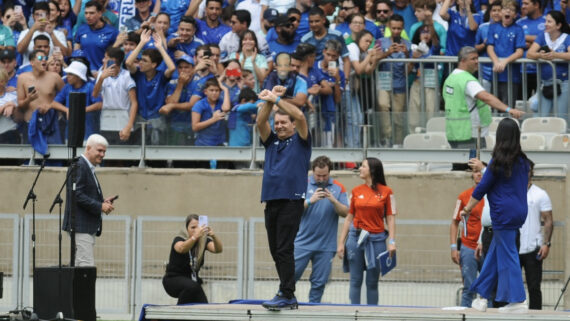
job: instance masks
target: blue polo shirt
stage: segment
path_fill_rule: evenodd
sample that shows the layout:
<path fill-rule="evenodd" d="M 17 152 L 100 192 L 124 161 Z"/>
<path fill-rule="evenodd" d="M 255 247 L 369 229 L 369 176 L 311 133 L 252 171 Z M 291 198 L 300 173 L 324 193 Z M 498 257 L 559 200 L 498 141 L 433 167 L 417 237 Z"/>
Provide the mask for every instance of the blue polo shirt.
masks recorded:
<path fill-rule="evenodd" d="M 392 85 L 394 93 L 401 93 L 405 92 L 406 88 L 406 83 L 405 64 L 407 63 L 401 62 L 395 62 L 391 63 L 381 63 L 380 67 L 382 71 L 392 71 Z M 380 44 L 383 51 L 386 52 L 392 44 L 391 38 L 384 37 L 380 39 Z M 405 54 L 402 52 L 393 52 L 388 58 L 406 58 Z M 401 39 L 401 43 L 406 45 L 409 53 L 411 50 L 411 46 L 410 42 L 404 39 Z"/>
<path fill-rule="evenodd" d="M 144 74 L 138 70 L 135 73 L 131 75 L 135 81 L 137 88 L 138 112 L 145 120 L 154 119 L 160 117 L 158 110 L 164 105 L 169 78 L 166 77 L 164 71 L 158 70 L 154 77 L 149 81 Z"/>
<path fill-rule="evenodd" d="M 221 146 L 226 140 L 226 130 L 227 128 L 225 120 L 221 120 L 196 133 L 196 137 L 195 146 Z M 191 112 L 200 114 L 200 122 L 208 120 L 212 118 L 214 111 L 218 110 L 222 111 L 223 97 L 221 94 L 213 111 L 210 105 L 207 98 L 203 98 L 194 105 Z"/>
<path fill-rule="evenodd" d="M 562 62 L 560 63 L 556 63 L 556 74 L 558 80 L 568 80 L 568 62 Z M 541 76 L 543 80 L 552 80 L 552 69 L 549 63 L 542 63 L 541 66 Z M 565 34 L 567 35 L 565 41 L 559 46 L 552 51 L 556 52 L 568 52 L 568 48 L 570 47 L 570 35 Z M 546 45 L 545 37 L 545 33 L 540 33 L 534 41 L 541 47 Z"/>
<path fill-rule="evenodd" d="M 266 141 L 261 142 L 265 148 L 265 158 L 262 185 L 261 202 L 284 199 L 293 200 L 305 199 L 307 187 L 307 174 L 310 167 L 311 147 L 311 138 L 309 133 L 305 141 L 296 132 L 289 138 L 282 140 L 272 131 Z"/>
<path fill-rule="evenodd" d="M 514 23 L 507 27 L 505 27 L 500 23 L 490 24 L 488 34 L 487 45 L 493 45 L 495 53 L 499 58 L 505 58 L 511 55 L 519 48 L 524 50 L 526 46 L 524 32 L 521 26 Z M 512 64 L 512 79 L 514 83 L 520 83 L 521 77 L 520 70 L 520 66 L 516 64 Z M 503 72 L 498 75 L 498 81 L 504 82 L 508 82 L 508 67 Z"/>
<path fill-rule="evenodd" d="M 322 60 L 324 47 L 327 41 L 331 39 L 338 40 L 341 44 L 341 57 L 348 57 L 348 51 L 344 40 L 340 32 L 336 30 L 328 30 L 327 28 L 327 33 L 324 37 L 320 39 L 316 39 L 311 31 L 301 38 L 301 43 L 308 43 L 316 47 L 316 60 Z"/>
<path fill-rule="evenodd" d="M 545 18 L 546 17 L 542 16 L 536 19 L 532 19 L 526 16 L 519 19 L 516 23 L 522 27 L 524 32 L 525 36 L 530 35 L 538 36 L 539 34 L 544 32 L 545 28 Z M 537 73 L 537 67 L 533 64 L 526 64 L 526 73 L 533 74 Z M 524 56 L 522 57 L 526 57 L 527 51 L 525 48 Z"/>
<path fill-rule="evenodd" d="M 185 111 L 174 109 L 169 114 L 168 118 L 170 122 L 182 123 L 186 123 L 189 127 L 191 123 L 191 111 Z M 188 102 L 191 96 L 190 87 L 191 83 L 189 83 L 182 89 L 181 93 L 180 98 L 178 102 Z M 177 86 L 178 80 L 173 78 L 170 81 L 167 86 L 167 97 L 173 94 Z"/>
<path fill-rule="evenodd" d="M 456 56 L 461 48 L 465 46 L 474 46 L 475 42 L 475 32 L 470 30 L 467 16 L 461 16 L 456 10 L 449 9 L 448 13 L 450 17 L 449 21 L 447 38 L 446 53 L 447 56 Z M 480 14 L 477 13 L 473 15 L 474 20 L 479 24 L 481 24 L 483 20 Z"/>
<path fill-rule="evenodd" d="M 372 33 L 374 37 L 374 39 L 378 39 L 383 37 L 383 35 L 381 31 L 376 24 L 368 20 L 365 20 L 365 29 Z M 338 24 L 334 29 L 340 32 L 342 37 L 344 38 L 348 38 L 352 33 L 347 22 L 342 22 L 344 23 Z"/>
<path fill-rule="evenodd" d="M 232 28 L 222 23 L 220 19 L 218 26 L 214 28 L 210 28 L 207 23 L 203 20 L 197 18 L 197 30 L 195 35 L 199 38 L 206 44 L 219 44 L 222 38 L 226 33 L 231 32 Z"/>
<path fill-rule="evenodd" d="M 100 96 L 95 98 L 92 95 L 94 87 L 94 81 L 87 81 L 83 86 L 79 88 L 75 88 L 69 84 L 67 84 L 59 91 L 54 100 L 63 105 L 69 108 L 69 101 L 68 101 L 70 93 L 86 93 L 86 107 L 98 102 L 102 101 Z M 100 111 L 95 111 L 86 113 L 85 124 L 85 133 L 84 138 L 85 140 L 92 134 L 99 132 L 100 124 Z M 67 127 L 66 129 L 66 135 L 67 133 Z"/>
<path fill-rule="evenodd" d="M 339 217 L 335 210 L 332 202 L 325 198 L 311 204 L 304 212 L 301 218 L 300 226 L 295 241 L 295 248 L 299 248 L 312 251 L 328 251 L 335 252 L 337 248 L 337 239 L 338 221 Z M 345 187 L 338 181 L 329 178 L 326 188 L 332 195 L 336 199 L 345 206 L 349 205 Z M 308 180 L 306 199 L 310 198 L 318 188 L 313 175 Z"/>
<path fill-rule="evenodd" d="M 481 44 L 487 41 L 489 28 L 491 24 L 489 21 L 480 25 L 477 31 L 475 40 L 475 44 Z M 492 81 L 492 75 L 493 73 L 492 68 L 492 64 L 488 63 L 482 63 L 480 68 L 482 75 L 483 79 L 490 81 Z M 486 49 L 479 53 L 479 57 L 489 57 L 487 53 Z"/>
<path fill-rule="evenodd" d="M 294 41 L 289 45 L 285 45 L 280 43 L 276 40 L 272 40 L 268 42 L 269 51 L 270 51 L 271 58 L 274 62 L 276 55 L 283 52 L 287 53 L 292 54 L 296 49 L 299 43 L 298 39 Z"/>
<path fill-rule="evenodd" d="M 114 43 L 119 32 L 116 28 L 106 24 L 102 28 L 94 30 L 90 28 L 87 24 L 82 24 L 77 30 L 75 35 L 74 42 L 80 44 L 81 48 L 90 64 L 91 70 L 98 70 L 102 65 L 102 61 L 104 57 L 106 49 Z"/>
<path fill-rule="evenodd" d="M 164 12 L 168 14 L 170 18 L 170 27 L 167 34 L 175 33 L 177 30 L 181 19 L 184 15 L 188 8 L 190 4 L 190 0 L 162 0 L 161 3 L 161 12 Z"/>
<path fill-rule="evenodd" d="M 195 56 L 196 48 L 205 43 L 200 39 L 196 37 L 193 37 L 192 41 L 189 43 L 179 43 L 173 48 L 167 48 L 169 49 L 169 53 L 173 58 L 174 56 L 174 52 L 179 50 L 184 52 L 188 55 L 192 57 L 194 57 Z M 167 41 L 168 43 L 171 39 L 176 38 L 176 35 L 171 34 L 171 35 L 167 37 Z"/>

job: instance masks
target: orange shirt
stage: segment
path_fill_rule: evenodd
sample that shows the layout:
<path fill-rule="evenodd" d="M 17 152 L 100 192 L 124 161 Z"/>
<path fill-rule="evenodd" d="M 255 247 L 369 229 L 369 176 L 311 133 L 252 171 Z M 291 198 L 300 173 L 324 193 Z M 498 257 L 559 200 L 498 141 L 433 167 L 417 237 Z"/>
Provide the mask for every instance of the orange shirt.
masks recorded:
<path fill-rule="evenodd" d="M 353 226 L 358 229 L 363 229 L 372 233 L 381 233 L 385 231 L 384 222 L 384 215 L 396 215 L 396 204 L 392 190 L 387 186 L 379 184 L 377 186 L 377 191 L 375 191 L 366 184 L 363 184 L 355 187 L 352 192 L 350 207 L 350 213 L 354 215 Z"/>
<path fill-rule="evenodd" d="M 461 240 L 462 244 L 472 249 L 476 249 L 481 229 L 481 218 L 482 212 L 484 205 L 484 199 L 482 199 L 472 210 L 467 221 L 467 238 L 462 230 L 461 235 Z M 467 204 L 476 186 L 473 187 L 462 192 L 458 197 L 453 215 L 453 219 L 457 221 L 461 221 L 461 211 Z"/>

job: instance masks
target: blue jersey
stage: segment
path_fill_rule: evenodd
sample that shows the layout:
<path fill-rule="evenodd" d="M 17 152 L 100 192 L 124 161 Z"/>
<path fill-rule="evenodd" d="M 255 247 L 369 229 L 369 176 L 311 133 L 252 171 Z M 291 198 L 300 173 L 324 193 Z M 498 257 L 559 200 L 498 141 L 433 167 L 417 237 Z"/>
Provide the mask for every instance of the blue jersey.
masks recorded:
<path fill-rule="evenodd" d="M 98 70 L 102 65 L 102 61 L 104 57 L 106 49 L 114 43 L 119 32 L 117 29 L 105 23 L 103 28 L 93 30 L 86 24 L 82 24 L 77 30 L 75 35 L 74 42 L 80 45 L 88 61 L 89 61 L 91 70 Z"/>
<path fill-rule="evenodd" d="M 229 141 L 229 146 L 250 146 L 252 141 L 252 126 L 254 122 L 252 116 L 257 113 L 257 106 L 255 102 L 235 105 L 231 110 L 228 121 Z"/>
<path fill-rule="evenodd" d="M 137 89 L 138 109 L 139 115 L 146 120 L 158 118 L 160 116 L 158 110 L 164 105 L 167 87 L 169 80 L 163 71 L 158 71 L 151 80 L 147 80 L 146 75 L 138 70 L 133 74 L 131 74 L 135 81 Z"/>
<path fill-rule="evenodd" d="M 180 21 L 182 17 L 186 12 L 190 4 L 190 0 L 162 0 L 161 3 L 161 12 L 164 12 L 168 14 L 170 18 L 170 27 L 168 30 L 168 34 L 174 33 L 177 31 Z"/>
<path fill-rule="evenodd" d="M 505 58 L 511 55 L 518 49 L 524 50 L 526 46 L 525 38 L 523 28 L 514 23 L 507 27 L 505 27 L 500 23 L 490 24 L 488 35 L 487 45 L 491 45 L 494 46 L 494 51 L 498 58 Z M 516 83 L 520 83 L 521 76 L 520 71 L 520 66 L 515 64 L 511 64 L 512 74 L 512 81 Z M 502 82 L 508 82 L 508 67 L 503 72 L 498 75 L 498 80 Z"/>
<path fill-rule="evenodd" d="M 327 34 L 323 38 L 319 39 L 315 38 L 312 31 L 307 34 L 301 38 L 301 43 L 308 43 L 316 47 L 316 60 L 322 60 L 323 52 L 325 45 L 327 41 L 333 39 L 339 41 L 341 44 L 341 57 L 348 57 L 348 51 L 344 40 L 341 35 L 341 33 L 335 30 L 327 30 Z"/>
<path fill-rule="evenodd" d="M 168 118 L 170 122 L 186 123 L 189 127 L 191 123 L 191 115 L 190 111 L 185 111 L 173 109 L 170 113 Z M 190 83 L 183 87 L 181 92 L 180 97 L 178 102 L 189 102 L 191 95 L 190 87 Z M 167 86 L 167 97 L 173 94 L 177 86 L 178 80 L 173 77 L 170 81 Z"/>
<path fill-rule="evenodd" d="M 307 186 L 307 174 L 310 167 L 311 147 L 311 138 L 309 133 L 306 140 L 302 139 L 296 131 L 291 137 L 282 140 L 272 131 L 267 139 L 261 143 L 265 146 L 265 158 L 262 185 L 261 200 L 263 202 L 282 199 L 293 200 L 305 199 Z"/>
<path fill-rule="evenodd" d="M 372 33 L 374 39 L 378 39 L 383 37 L 383 35 L 380 29 L 372 22 L 368 20 L 365 20 L 365 29 Z M 343 39 L 348 38 L 352 33 L 347 22 L 342 22 L 344 23 L 338 24 L 334 29 L 340 32 Z"/>
<path fill-rule="evenodd" d="M 295 241 L 295 248 L 316 251 L 328 251 L 335 252 L 337 248 L 338 215 L 332 202 L 325 198 L 311 204 L 304 212 L 302 216 L 300 226 Z M 348 207 L 348 200 L 345 187 L 337 181 L 330 178 L 326 183 L 326 188 L 332 195 L 336 199 L 342 204 Z M 306 199 L 310 199 L 319 187 L 315 181 L 314 176 L 310 176 L 308 180 Z"/>
<path fill-rule="evenodd" d="M 447 38 L 446 53 L 447 56 L 456 56 L 461 48 L 465 46 L 474 46 L 475 42 L 475 31 L 469 30 L 468 17 L 466 16 L 461 16 L 456 10 L 449 9 L 448 13 L 450 17 L 449 21 Z M 480 25 L 482 21 L 482 16 L 479 14 L 473 14 L 474 20 Z"/>
<path fill-rule="evenodd" d="M 567 80 L 569 71 L 568 66 L 568 62 L 561 62 L 556 64 L 556 75 L 558 80 Z M 559 46 L 555 48 L 551 48 L 551 51 L 560 53 L 564 52 L 568 52 L 568 48 L 570 47 L 570 35 L 562 33 L 559 37 L 565 37 L 565 39 Z M 541 66 L 541 76 L 543 80 L 548 80 L 552 79 L 552 69 L 549 63 L 542 63 Z M 541 47 L 547 45 L 545 38 L 547 33 L 540 33 L 534 41 Z"/>
<path fill-rule="evenodd" d="M 491 23 L 487 22 L 480 25 L 477 31 L 475 43 L 476 45 L 484 43 L 488 43 L 487 41 L 489 28 Z M 483 79 L 490 81 L 492 81 L 492 64 L 486 63 L 481 64 L 481 71 Z M 485 48 L 479 55 L 479 57 L 489 57 L 487 52 Z"/>
<path fill-rule="evenodd" d="M 204 98 L 206 97 L 204 93 L 204 86 L 206 81 L 211 78 L 214 77 L 214 74 L 210 73 L 203 77 L 201 77 L 196 74 L 193 79 L 190 86 L 191 90 L 191 96 L 199 96 L 200 98 Z"/>
<path fill-rule="evenodd" d="M 75 88 L 69 84 L 67 84 L 59 91 L 54 100 L 59 103 L 65 106 L 69 106 L 69 93 L 86 93 L 86 107 L 98 102 L 102 101 L 100 97 L 94 98 L 92 95 L 94 87 L 94 81 L 87 81 L 83 86 L 79 88 Z M 100 111 L 95 111 L 86 113 L 85 122 L 85 132 L 84 139 L 86 140 L 90 135 L 95 133 L 99 133 L 100 123 Z M 67 134 L 67 128 L 66 131 Z"/>
<path fill-rule="evenodd" d="M 232 30 L 230 27 L 224 24 L 220 20 L 218 26 L 214 28 L 210 28 L 206 22 L 200 19 L 196 19 L 197 27 L 196 36 L 202 40 L 206 44 L 219 44 L 219 43 L 224 35 Z"/>
<path fill-rule="evenodd" d="M 196 137 L 195 146 L 221 146 L 226 140 L 226 125 L 225 120 L 221 120 L 196 133 Z M 218 110 L 222 111 L 223 96 L 220 96 L 213 110 L 207 98 L 203 98 L 194 105 L 191 112 L 200 114 L 200 122 L 208 120 L 212 118 L 214 112 Z"/>
<path fill-rule="evenodd" d="M 169 53 L 171 57 L 174 57 L 174 52 L 179 50 L 184 52 L 188 55 L 192 57 L 194 57 L 196 52 L 196 48 L 205 43 L 200 39 L 196 37 L 193 37 L 192 41 L 189 43 L 179 43 L 173 48 L 167 48 L 169 49 Z M 174 38 L 178 37 L 172 33 L 171 35 L 167 37 L 167 42 Z"/>
<path fill-rule="evenodd" d="M 517 20 L 517 24 L 521 26 L 523 29 L 525 36 L 530 35 L 538 36 L 540 34 L 544 32 L 545 28 L 545 18 L 546 17 L 542 16 L 536 19 L 532 19 L 527 16 Z M 526 64 L 526 73 L 534 74 L 537 72 L 537 68 L 535 64 Z M 526 58 L 527 50 L 525 49 L 524 57 Z"/>
<path fill-rule="evenodd" d="M 283 52 L 287 53 L 292 54 L 296 49 L 300 41 L 296 40 L 292 43 L 288 45 L 285 45 L 280 43 L 276 40 L 272 40 L 268 42 L 271 58 L 274 62 L 276 55 Z"/>

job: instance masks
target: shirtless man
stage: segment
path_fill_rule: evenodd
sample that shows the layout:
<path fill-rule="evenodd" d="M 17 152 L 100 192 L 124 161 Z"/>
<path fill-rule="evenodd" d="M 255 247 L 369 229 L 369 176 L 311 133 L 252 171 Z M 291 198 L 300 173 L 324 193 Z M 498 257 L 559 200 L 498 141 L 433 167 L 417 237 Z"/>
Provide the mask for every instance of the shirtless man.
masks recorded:
<path fill-rule="evenodd" d="M 64 84 L 63 80 L 57 73 L 47 71 L 47 55 L 44 51 L 38 50 L 34 50 L 29 57 L 30 63 L 32 67 L 32 71 L 23 73 L 19 76 L 17 84 L 18 107 L 24 114 L 26 123 L 30 120 L 33 112 L 38 108 L 43 115 L 48 111 L 57 93 L 63 88 Z"/>

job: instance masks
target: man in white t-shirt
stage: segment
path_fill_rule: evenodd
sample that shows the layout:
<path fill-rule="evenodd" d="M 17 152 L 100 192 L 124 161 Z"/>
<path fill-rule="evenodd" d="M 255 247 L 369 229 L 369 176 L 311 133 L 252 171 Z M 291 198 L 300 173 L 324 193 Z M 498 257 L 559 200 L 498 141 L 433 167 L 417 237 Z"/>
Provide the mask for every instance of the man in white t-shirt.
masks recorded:
<path fill-rule="evenodd" d="M 50 50 L 47 56 L 51 56 L 55 47 L 59 47 L 66 54 L 68 50 L 67 47 L 65 34 L 61 31 L 52 29 L 54 28 L 49 25 L 48 16 L 49 18 L 49 6 L 47 2 L 38 2 L 34 4 L 33 11 L 34 24 L 28 29 L 22 31 L 19 36 L 17 43 L 17 51 L 22 55 L 22 66 L 28 65 L 29 61 L 28 57 L 31 52 L 34 51 L 34 39 L 40 35 L 46 36 L 49 40 L 49 44 Z"/>
<path fill-rule="evenodd" d="M 533 170 L 534 165 L 531 161 L 531 170 L 529 173 L 529 179 L 527 195 L 528 213 L 526 220 L 520 230 L 520 244 L 519 255 L 521 266 L 525 272 L 525 276 L 529 294 L 529 309 L 542 309 L 542 295 L 541 290 L 542 270 L 543 260 L 547 258 L 551 244 L 551 240 L 553 228 L 552 204 L 547 192 L 532 183 Z M 545 224 L 541 233 L 541 221 Z"/>
<path fill-rule="evenodd" d="M 488 132 L 488 126 L 491 120 L 491 112 L 489 106 L 504 113 L 508 113 L 516 118 L 520 118 L 524 112 L 509 107 L 503 103 L 496 97 L 486 91 L 479 82 L 472 74 L 478 70 L 478 54 L 476 49 L 469 46 L 465 46 L 460 51 L 458 55 L 458 66 L 448 77 L 443 85 L 442 92 L 445 103 L 446 123 L 446 134 L 448 141 L 453 148 L 476 148 L 476 142 L 478 134 L 478 127 L 481 126 L 481 137 L 487 136 Z M 481 147 L 485 147 L 483 139 Z"/>
<path fill-rule="evenodd" d="M 259 0 L 245 0 L 238 3 L 235 10 L 245 10 L 249 12 L 251 16 L 251 23 L 249 29 L 257 33 L 261 30 L 261 5 Z"/>
<path fill-rule="evenodd" d="M 105 137 L 111 145 L 123 144 L 132 145 L 138 144 L 136 135 L 132 135 L 138 107 L 138 102 L 136 92 L 136 85 L 134 81 L 127 70 L 121 67 L 124 59 L 124 52 L 119 48 L 110 47 L 106 50 L 102 68 L 97 79 L 94 89 L 93 96 L 97 96 L 101 93 L 102 103 L 101 121 L 100 123 L 101 135 Z"/>

